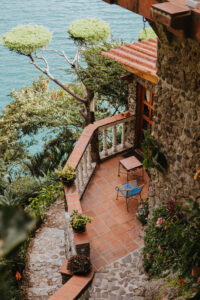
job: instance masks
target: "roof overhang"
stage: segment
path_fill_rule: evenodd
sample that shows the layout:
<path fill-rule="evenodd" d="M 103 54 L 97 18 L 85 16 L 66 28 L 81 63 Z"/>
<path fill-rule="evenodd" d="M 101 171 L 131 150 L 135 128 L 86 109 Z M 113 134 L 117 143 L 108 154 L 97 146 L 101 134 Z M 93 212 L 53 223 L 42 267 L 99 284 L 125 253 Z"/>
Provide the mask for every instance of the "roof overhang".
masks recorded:
<path fill-rule="evenodd" d="M 195 2 L 200 4 L 200 2 L 196 1 L 188 0 L 187 1 L 183 0 L 147 0 L 102 0 L 111 4 L 116 4 L 122 7 L 141 15 L 150 20 L 165 25 L 170 32 L 177 36 L 182 37 L 191 38 L 199 42 L 200 42 L 200 9 L 195 8 L 187 6 L 186 3 Z"/>
<path fill-rule="evenodd" d="M 107 52 L 102 52 L 102 55 L 118 62 L 122 64 L 123 68 L 129 72 L 139 77 L 149 81 L 155 84 L 158 82 L 156 63 L 157 59 L 157 39 L 149 39 L 148 41 L 136 42 L 132 44 L 128 43 L 124 46 L 120 46 L 115 49 L 111 49 Z"/>

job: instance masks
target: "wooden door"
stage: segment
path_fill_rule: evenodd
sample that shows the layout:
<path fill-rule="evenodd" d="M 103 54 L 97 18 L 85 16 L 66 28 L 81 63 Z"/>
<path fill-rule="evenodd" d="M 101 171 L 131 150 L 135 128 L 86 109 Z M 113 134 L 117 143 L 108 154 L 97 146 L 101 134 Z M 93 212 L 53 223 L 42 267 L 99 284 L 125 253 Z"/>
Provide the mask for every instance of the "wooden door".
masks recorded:
<path fill-rule="evenodd" d="M 153 93 L 149 90 L 140 85 L 138 85 L 138 91 L 137 96 L 138 94 L 137 103 L 137 108 L 136 127 L 136 147 L 140 149 L 141 149 L 142 145 L 142 141 L 144 136 L 144 130 L 150 129 L 149 130 L 151 131 L 152 124 L 153 124 L 152 120 L 154 107 L 153 106 Z"/>

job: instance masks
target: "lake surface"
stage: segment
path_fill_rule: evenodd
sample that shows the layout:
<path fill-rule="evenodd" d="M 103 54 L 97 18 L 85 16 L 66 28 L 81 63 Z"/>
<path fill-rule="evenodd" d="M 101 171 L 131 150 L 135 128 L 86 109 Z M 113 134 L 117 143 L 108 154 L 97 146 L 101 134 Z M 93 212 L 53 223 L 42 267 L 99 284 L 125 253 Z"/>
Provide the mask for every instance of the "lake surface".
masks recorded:
<path fill-rule="evenodd" d="M 94 18 L 101 19 L 109 23 L 111 27 L 112 34 L 114 38 L 122 38 L 128 42 L 136 41 L 139 33 L 143 29 L 142 17 L 120 7 L 116 5 L 110 5 L 100 0 L 50 0 L 1 0 L 0 21 L 0 37 L 17 25 L 32 24 L 37 24 L 48 28 L 53 34 L 52 42 L 49 47 L 59 50 L 64 50 L 70 57 L 74 54 L 76 48 L 72 40 L 69 39 L 67 31 L 69 24 L 74 20 L 86 18 Z M 23 56 L 11 52 L 0 44 L 0 112 L 12 99 L 7 96 L 13 89 L 19 89 L 24 86 L 31 85 L 32 81 L 42 74 L 39 71 L 35 70 L 33 66 L 29 64 L 29 59 Z M 67 66 L 63 59 L 51 53 L 48 57 L 51 72 L 64 82 L 68 82 L 72 79 L 67 75 L 64 70 Z"/>

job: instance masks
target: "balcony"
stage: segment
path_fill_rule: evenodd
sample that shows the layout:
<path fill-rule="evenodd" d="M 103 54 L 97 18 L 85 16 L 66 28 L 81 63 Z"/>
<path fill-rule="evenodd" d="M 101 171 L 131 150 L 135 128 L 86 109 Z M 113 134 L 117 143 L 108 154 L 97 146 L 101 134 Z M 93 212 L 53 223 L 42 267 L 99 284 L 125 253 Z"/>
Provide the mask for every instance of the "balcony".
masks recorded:
<path fill-rule="evenodd" d="M 129 201 L 127 212 L 125 198 L 120 198 L 116 201 L 116 192 L 115 187 L 120 184 L 127 181 L 127 174 L 122 173 L 118 177 L 118 168 L 119 162 L 133 147 L 133 143 L 130 142 L 131 131 L 134 129 L 135 117 L 132 113 L 128 112 L 104 119 L 91 124 L 85 128 L 68 160 L 66 164 L 72 165 L 76 170 L 76 179 L 74 185 L 69 188 L 64 186 L 66 206 L 66 250 L 67 258 L 76 253 L 90 256 L 93 267 L 96 270 L 124 256 L 130 252 L 141 247 L 143 242 L 140 236 L 141 232 L 141 225 L 136 217 L 138 205 L 139 196 Z M 70 214 L 74 209 L 92 217 L 92 223 L 87 225 L 87 231 L 84 233 L 74 233 L 70 226 Z M 74 284 L 75 278 L 72 285 L 69 280 L 50 300 L 55 300 L 58 295 L 69 296 L 69 299 L 74 299 L 86 285 L 80 286 L 80 278 L 77 279 L 77 291 L 72 292 Z M 138 184 L 145 183 L 141 196 L 143 200 L 147 198 L 148 194 L 148 177 L 145 171 L 142 179 L 141 177 L 142 169 L 140 168 L 130 175 L 129 180 L 137 178 Z M 98 137 L 100 162 L 92 161 L 91 148 L 91 141 L 94 137 Z M 66 274 L 66 260 L 61 269 L 61 273 Z"/>
<path fill-rule="evenodd" d="M 141 227 L 135 215 L 138 207 L 138 201 L 134 200 L 129 200 L 129 212 L 127 212 L 125 198 L 120 198 L 116 201 L 116 192 L 115 187 L 121 183 L 126 182 L 126 174 L 122 174 L 118 177 L 118 168 L 119 160 L 123 159 L 123 155 L 129 150 L 133 148 L 133 143 L 130 142 L 129 137 L 131 132 L 134 128 L 135 117 L 131 112 L 128 112 L 109 117 L 91 124 L 85 128 L 68 160 L 66 164 L 72 165 L 76 170 L 76 178 L 74 186 L 70 188 L 64 187 L 65 191 L 66 206 L 67 214 L 66 212 L 68 223 L 70 213 L 75 209 L 82 213 L 89 215 L 93 218 L 92 223 L 87 225 L 87 232 L 83 234 L 74 233 L 74 245 L 69 245 L 69 249 L 74 249 L 78 252 L 87 254 L 90 251 L 92 263 L 96 269 L 113 261 L 123 256 L 142 245 L 142 241 L 139 237 Z M 91 147 L 91 141 L 95 133 L 98 134 L 100 163 L 92 162 Z M 146 172 L 144 176 L 145 185 L 142 192 L 142 199 L 146 199 L 148 194 L 148 177 Z M 140 168 L 130 176 L 130 180 L 141 174 L 142 170 Z M 139 184 L 142 183 L 139 176 Z"/>

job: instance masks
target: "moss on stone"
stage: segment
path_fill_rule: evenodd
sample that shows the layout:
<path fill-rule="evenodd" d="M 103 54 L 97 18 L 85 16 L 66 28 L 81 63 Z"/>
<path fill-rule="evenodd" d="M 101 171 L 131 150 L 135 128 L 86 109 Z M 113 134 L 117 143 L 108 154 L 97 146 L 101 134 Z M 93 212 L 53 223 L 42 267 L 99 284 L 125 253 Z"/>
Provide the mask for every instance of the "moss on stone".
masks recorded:
<path fill-rule="evenodd" d="M 155 33 L 152 28 L 147 28 L 143 29 L 140 33 L 138 38 L 140 40 L 138 41 L 147 40 L 150 38 L 154 38 L 155 39 L 157 37 Z"/>
<path fill-rule="evenodd" d="M 91 43 L 101 42 L 109 38 L 110 34 L 110 25 L 107 23 L 101 20 L 95 19 L 91 19 L 87 18 L 89 19 L 84 19 L 72 22 L 69 27 L 68 32 L 70 36 L 70 37 L 83 43 L 88 43 L 93 44 Z"/>
<path fill-rule="evenodd" d="M 31 54 L 33 52 L 49 44 L 51 40 L 52 35 L 50 31 L 47 29 L 41 26 L 33 25 L 22 25 L 24 26 L 19 26 L 14 28 L 9 32 L 5 34 L 2 38 L 2 42 L 5 47 L 9 48 L 9 50 L 18 52 L 19 53 L 25 55 Z"/>

